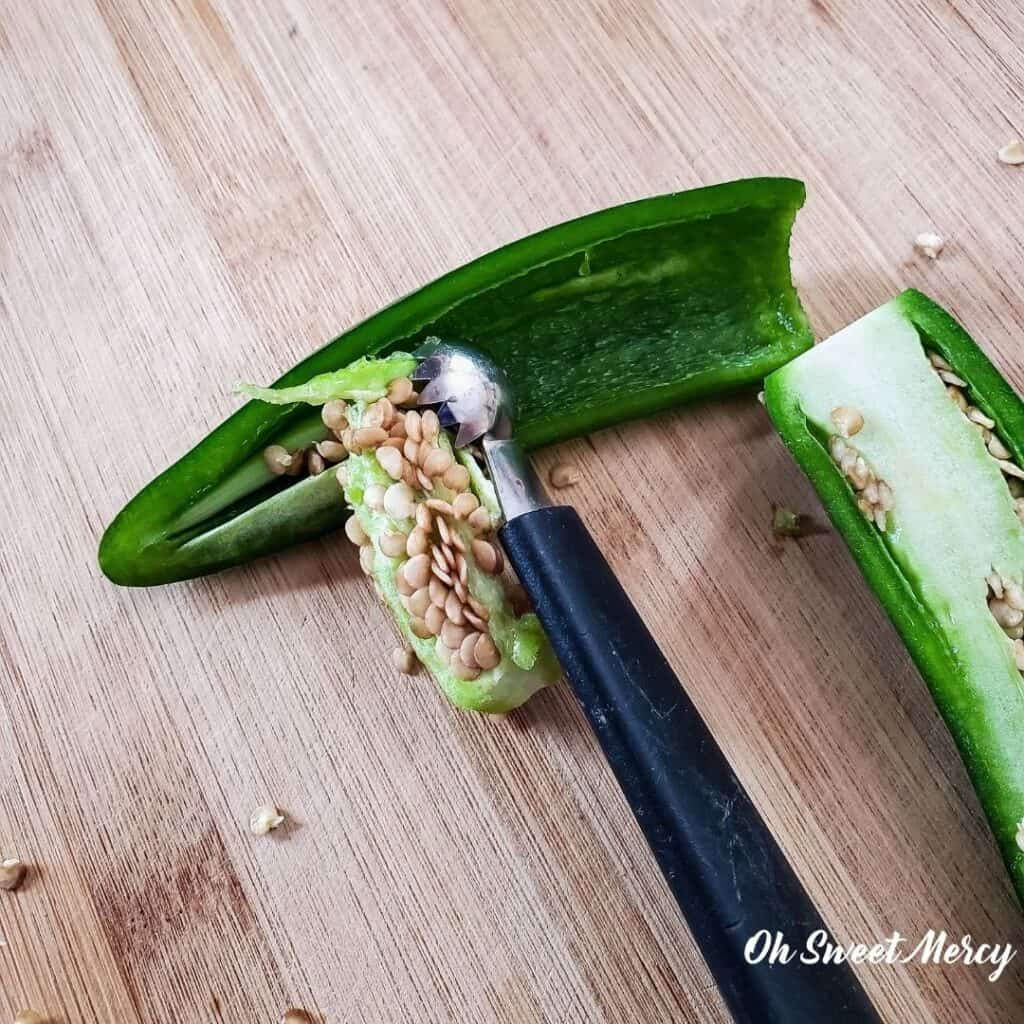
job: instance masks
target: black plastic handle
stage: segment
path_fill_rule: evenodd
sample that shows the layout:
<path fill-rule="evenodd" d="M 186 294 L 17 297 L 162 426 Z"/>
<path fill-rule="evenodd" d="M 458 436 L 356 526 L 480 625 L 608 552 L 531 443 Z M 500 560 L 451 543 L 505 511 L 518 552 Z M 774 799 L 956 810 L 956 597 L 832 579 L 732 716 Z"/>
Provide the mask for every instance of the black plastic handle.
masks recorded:
<path fill-rule="evenodd" d="M 880 1019 L 848 965 L 801 962 L 808 938 L 818 931 L 832 941 L 826 926 L 683 688 L 574 509 L 551 506 L 514 518 L 501 530 L 501 540 L 544 625 L 568 679 L 589 720 L 731 1012 L 738 1023 L 870 1024 Z M 789 963 L 748 963 L 743 953 L 747 942 L 761 930 L 780 934 L 794 954 Z"/>

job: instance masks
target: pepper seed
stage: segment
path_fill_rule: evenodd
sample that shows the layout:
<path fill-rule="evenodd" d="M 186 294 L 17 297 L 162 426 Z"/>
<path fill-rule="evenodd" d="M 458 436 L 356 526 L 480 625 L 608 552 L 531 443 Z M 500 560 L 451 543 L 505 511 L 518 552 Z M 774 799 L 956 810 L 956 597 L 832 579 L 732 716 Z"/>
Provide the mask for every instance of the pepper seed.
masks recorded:
<path fill-rule="evenodd" d="M 378 447 L 376 451 L 376 458 L 378 463 L 393 480 L 400 480 L 403 474 L 404 462 L 401 452 L 392 447 Z"/>
<path fill-rule="evenodd" d="M 382 427 L 374 426 L 361 427 L 354 432 L 353 437 L 355 444 L 362 448 L 367 448 L 376 446 L 381 444 L 388 439 L 388 433 Z"/>
<path fill-rule="evenodd" d="M 467 521 L 472 530 L 478 533 L 488 531 L 491 527 L 491 518 L 489 512 L 481 506 L 476 509 L 468 516 Z"/>
<path fill-rule="evenodd" d="M 327 439 L 316 444 L 316 450 L 321 457 L 326 461 L 335 463 L 344 459 L 347 454 L 345 447 L 338 441 Z"/>
<path fill-rule="evenodd" d="M 280 445 L 270 445 L 263 450 L 263 458 L 267 467 L 273 475 L 278 476 L 285 474 L 293 465 L 293 457 L 287 449 Z"/>
<path fill-rule="evenodd" d="M 439 635 L 446 620 L 443 609 L 436 604 L 432 603 L 428 608 L 424 614 L 424 620 L 431 635 L 435 636 Z"/>
<path fill-rule="evenodd" d="M 356 514 L 352 513 L 345 522 L 344 531 L 349 540 L 354 544 L 361 546 L 368 543 L 369 539 Z"/>
<path fill-rule="evenodd" d="M 348 409 L 346 403 L 338 398 L 327 402 L 321 410 L 322 421 L 327 428 L 339 434 L 348 426 Z"/>
<path fill-rule="evenodd" d="M 447 620 L 442 626 L 440 635 L 442 640 L 446 646 L 453 650 L 458 649 L 469 630 L 467 626 Z"/>
<path fill-rule="evenodd" d="M 285 815 L 281 813 L 275 805 L 270 803 L 259 806 L 252 814 L 249 821 L 249 831 L 254 835 L 260 836 L 265 835 L 281 826 L 285 819 Z"/>
<path fill-rule="evenodd" d="M 367 575 L 372 575 L 375 560 L 374 549 L 372 544 L 367 543 L 360 548 L 359 557 L 360 566 L 363 572 Z"/>
<path fill-rule="evenodd" d="M 402 377 L 391 381 L 388 388 L 387 397 L 394 406 L 399 406 L 405 404 L 413 394 L 414 388 L 412 381 L 408 378 Z"/>
<path fill-rule="evenodd" d="M 428 585 L 430 599 L 431 603 L 443 609 L 447 599 L 449 591 L 440 580 L 432 576 Z"/>
<path fill-rule="evenodd" d="M 450 454 L 443 449 L 434 448 L 427 456 L 423 463 L 423 471 L 430 477 L 434 477 L 443 476 L 452 465 L 452 459 Z"/>
<path fill-rule="evenodd" d="M 412 648 L 408 644 L 394 650 L 391 655 L 392 663 L 398 672 L 408 675 L 414 673 L 418 665 L 418 660 Z"/>
<path fill-rule="evenodd" d="M 19 1011 L 14 1019 L 14 1024 L 48 1024 L 49 1019 L 42 1014 L 32 1009 L 24 1009 Z"/>
<path fill-rule="evenodd" d="M 413 617 L 410 621 L 410 628 L 414 635 L 421 639 L 428 639 L 433 635 L 429 629 L 424 619 L 417 617 Z"/>
<path fill-rule="evenodd" d="M 566 463 L 558 463 L 551 470 L 549 474 L 549 481 L 554 488 L 559 489 L 564 489 L 576 485 L 582 477 L 579 471 L 574 465 Z"/>
<path fill-rule="evenodd" d="M 411 557 L 427 553 L 430 547 L 430 542 L 427 532 L 421 527 L 417 526 L 409 535 L 406 546 L 406 553 Z"/>
<path fill-rule="evenodd" d="M 458 656 L 452 656 L 450 663 L 450 667 L 453 675 L 457 678 L 464 681 L 472 681 L 479 677 L 481 671 L 479 668 L 468 666 Z"/>
<path fill-rule="evenodd" d="M 27 874 L 27 866 L 18 858 L 12 857 L 0 860 L 0 890 L 13 891 L 21 886 Z"/>
<path fill-rule="evenodd" d="M 488 670 L 497 666 L 500 661 L 500 654 L 492 638 L 488 633 L 484 632 L 475 644 L 473 655 L 476 662 L 482 669 Z"/>
<path fill-rule="evenodd" d="M 988 441 L 987 449 L 992 456 L 998 460 L 1010 460 L 1012 457 L 1012 453 L 1003 443 L 997 435 L 992 434 Z"/>
<path fill-rule="evenodd" d="M 384 500 L 384 512 L 396 519 L 409 519 L 415 514 L 415 495 L 412 489 L 405 482 L 392 484 L 385 493 Z"/>
<path fill-rule="evenodd" d="M 418 444 L 422 439 L 421 418 L 419 413 L 415 411 L 409 411 L 405 417 L 405 426 L 407 437 L 413 440 Z"/>
<path fill-rule="evenodd" d="M 419 554 L 409 559 L 405 564 L 402 571 L 405 579 L 416 591 L 428 585 L 430 575 L 430 557 L 425 554 Z"/>
<path fill-rule="evenodd" d="M 477 498 L 470 490 L 459 494 L 455 497 L 452 503 L 453 512 L 456 519 L 467 519 L 479 506 L 479 502 Z"/>
<path fill-rule="evenodd" d="M 448 619 L 457 625 L 463 625 L 465 622 L 465 618 L 462 605 L 458 598 L 457 594 L 450 591 L 446 600 L 444 610 Z"/>
<path fill-rule="evenodd" d="M 380 538 L 379 545 L 383 554 L 391 558 L 396 558 L 400 557 L 406 553 L 408 538 L 403 532 L 393 532 L 384 535 Z"/>
<path fill-rule="evenodd" d="M 864 425 L 863 415 L 857 409 L 850 406 L 838 406 L 831 411 L 830 418 L 841 436 L 848 438 L 853 436 L 860 432 Z"/>
<path fill-rule="evenodd" d="M 469 487 L 470 479 L 470 475 L 468 469 L 464 466 L 460 464 L 454 464 L 449 467 L 443 475 L 443 484 L 450 490 L 458 492 L 464 491 Z"/>

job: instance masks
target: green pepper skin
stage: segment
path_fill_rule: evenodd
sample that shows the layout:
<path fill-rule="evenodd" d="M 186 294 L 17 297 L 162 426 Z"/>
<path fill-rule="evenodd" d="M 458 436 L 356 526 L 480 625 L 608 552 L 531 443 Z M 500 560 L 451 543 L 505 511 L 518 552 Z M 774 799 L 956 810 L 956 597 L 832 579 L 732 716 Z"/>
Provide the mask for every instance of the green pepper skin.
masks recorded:
<path fill-rule="evenodd" d="M 813 485 L 829 517 L 848 546 L 861 571 L 903 639 L 954 738 L 1001 849 L 1019 898 L 1024 905 L 1024 851 L 1016 840 L 1017 822 L 1024 817 L 1024 786 L 1020 763 L 1024 753 L 1024 737 L 1016 729 L 1024 719 L 1024 683 L 1017 693 L 990 694 L 967 679 L 956 648 L 889 551 L 881 533 L 860 513 L 852 490 L 820 438 L 813 434 L 799 400 L 779 372 L 766 379 L 765 405 L 783 441 Z M 923 293 L 908 289 L 892 302 L 916 329 L 925 348 L 938 352 L 967 383 L 970 401 L 996 422 L 999 435 L 1021 465 L 1024 461 L 1024 403 L 959 323 Z"/>
<path fill-rule="evenodd" d="M 275 383 L 294 386 L 366 355 L 413 349 L 428 335 L 473 342 L 503 367 L 517 392 L 517 436 L 527 448 L 558 441 L 700 397 L 751 384 L 811 345 L 811 335 L 790 277 L 788 250 L 792 222 L 805 197 L 802 183 L 789 179 L 749 179 L 645 200 L 601 211 L 522 239 L 457 269 L 362 322 L 293 368 Z M 272 406 L 250 401 L 131 501 L 109 527 L 98 552 L 101 568 L 112 581 L 125 585 L 155 585 L 202 575 L 310 539 L 340 524 L 348 513 L 330 487 L 300 483 L 267 502 L 261 489 L 274 486 L 258 454 L 290 432 L 313 440 L 327 436 L 314 412 L 303 406 Z"/>

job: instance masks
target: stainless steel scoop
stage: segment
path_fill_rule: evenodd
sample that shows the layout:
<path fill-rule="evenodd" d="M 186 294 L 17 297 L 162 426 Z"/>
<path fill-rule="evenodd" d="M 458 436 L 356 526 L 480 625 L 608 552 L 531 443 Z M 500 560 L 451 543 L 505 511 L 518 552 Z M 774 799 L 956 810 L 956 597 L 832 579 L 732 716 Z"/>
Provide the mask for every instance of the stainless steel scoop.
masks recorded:
<path fill-rule="evenodd" d="M 503 371 L 483 354 L 473 348 L 431 340 L 416 353 L 423 359 L 411 377 L 414 381 L 427 383 L 420 393 L 420 405 L 437 405 L 441 425 L 455 431 L 455 447 L 463 447 L 479 439 L 506 523 L 525 513 L 551 505 L 529 461 L 512 437 L 515 404 L 512 390 Z"/>
<path fill-rule="evenodd" d="M 498 535 L 544 626 L 551 643 L 735 1020 L 760 1024 L 871 1024 L 879 1019 L 847 964 L 804 965 L 798 955 L 787 963 L 747 962 L 745 946 L 759 931 L 781 932 L 792 949 L 801 949 L 816 930 L 830 938 L 822 920 L 646 626 L 576 512 L 568 506 L 551 506 L 532 468 L 513 439 L 514 397 L 505 374 L 487 357 L 470 347 L 433 341 L 423 348 L 414 379 L 424 383 L 420 404 L 437 406 L 441 424 L 454 430 L 457 447 L 480 440 L 506 522 Z"/>

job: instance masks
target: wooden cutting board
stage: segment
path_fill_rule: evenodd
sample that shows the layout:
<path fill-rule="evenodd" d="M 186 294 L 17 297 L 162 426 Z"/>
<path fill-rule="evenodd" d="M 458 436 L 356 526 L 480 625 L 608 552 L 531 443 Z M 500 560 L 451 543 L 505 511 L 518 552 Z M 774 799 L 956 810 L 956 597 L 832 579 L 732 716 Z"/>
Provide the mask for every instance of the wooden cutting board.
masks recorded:
<path fill-rule="evenodd" d="M 560 686 L 504 720 L 454 712 L 425 678 L 397 678 L 387 660 L 393 634 L 340 537 L 202 581 L 138 593 L 112 587 L 94 565 L 98 536 L 125 500 L 234 408 L 232 381 L 270 378 L 341 329 L 462 261 L 538 228 L 615 202 L 747 175 L 786 174 L 806 179 L 809 197 L 793 238 L 794 270 L 816 332 L 823 337 L 910 284 L 954 309 L 1019 387 L 1024 384 L 1024 305 L 1019 296 L 1024 169 L 998 164 L 996 149 L 1023 129 L 1020 4 L 995 0 L 668 2 L 177 0 L 0 0 L 0 426 L 7 469 L 0 493 L 3 699 L 0 714 L 0 847 L 38 865 L 22 892 L 0 895 L 0 1021 L 29 1004 L 63 1022 L 274 1022 L 289 1005 L 335 1022 L 722 1021 L 724 1008 L 568 691 Z M 822 518 L 814 496 L 749 396 L 601 433 L 539 456 L 578 464 L 584 481 L 570 493 L 841 941 L 938 930 L 1024 946 L 1024 922 L 953 746 L 918 675 L 834 532 L 780 544 L 769 536 L 773 502 Z M 931 1022 L 1024 1020 L 1024 956 L 993 985 L 980 967 L 905 964 L 858 971 L 888 1021 Z M 245 830 L 250 811 L 270 799 L 288 811 L 289 827 L 259 840 Z M 937 263 L 914 255 L 913 237 L 932 229 L 948 239 Z"/>

